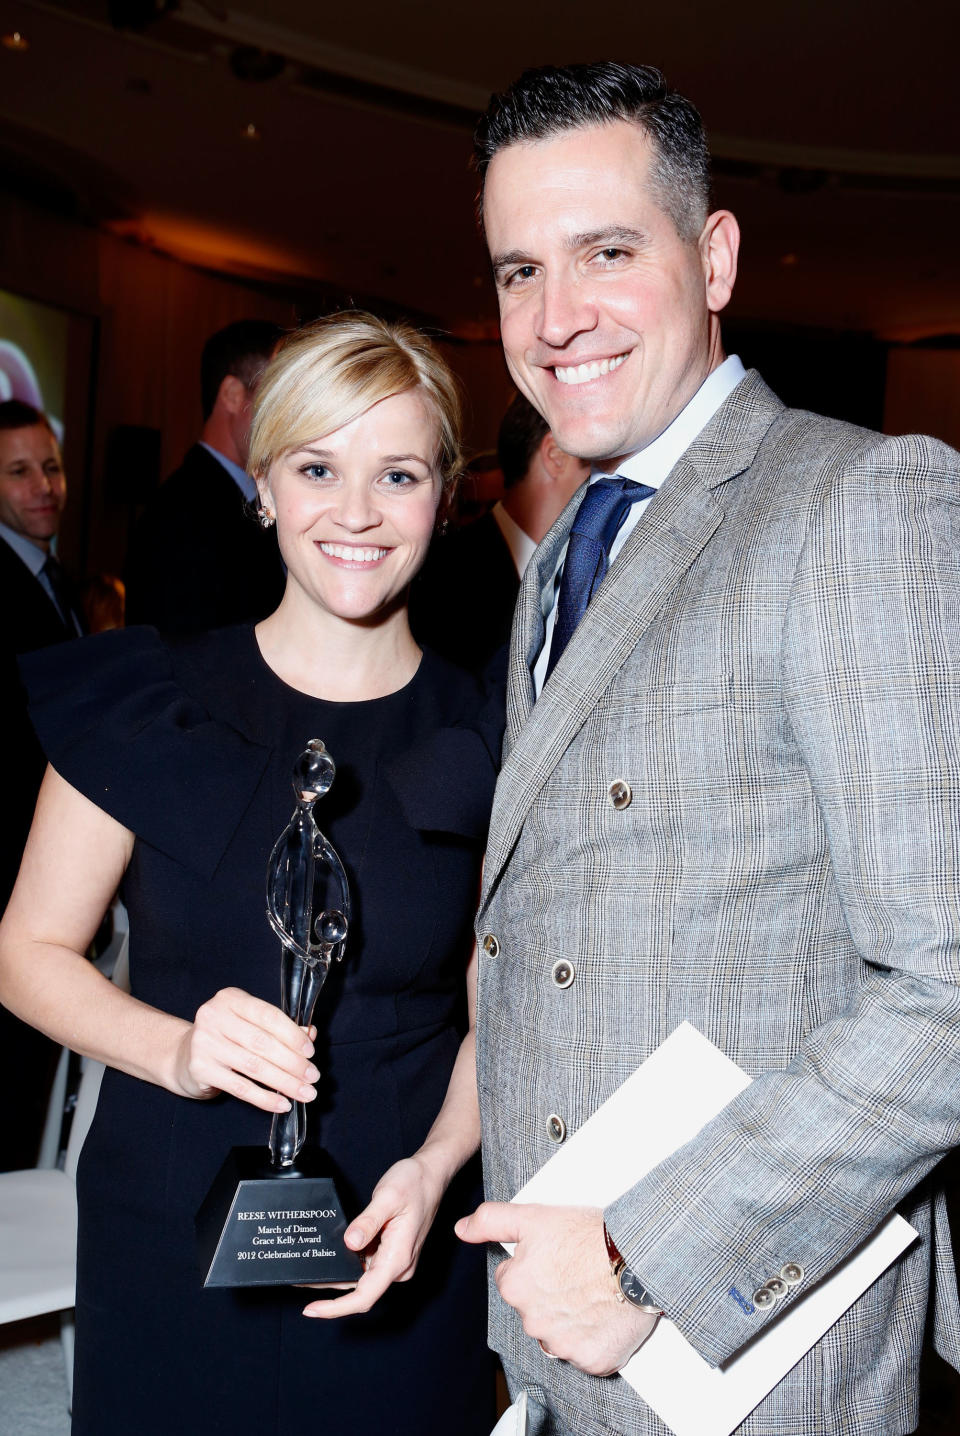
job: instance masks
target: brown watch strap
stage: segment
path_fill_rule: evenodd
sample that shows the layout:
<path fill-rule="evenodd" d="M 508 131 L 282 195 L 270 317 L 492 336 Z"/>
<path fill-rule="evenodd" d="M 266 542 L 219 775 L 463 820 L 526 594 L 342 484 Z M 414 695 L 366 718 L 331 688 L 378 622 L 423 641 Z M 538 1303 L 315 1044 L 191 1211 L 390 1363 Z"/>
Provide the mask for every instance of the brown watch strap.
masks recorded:
<path fill-rule="evenodd" d="M 624 1259 L 616 1245 L 604 1221 L 603 1227 L 605 1243 L 608 1256 L 611 1264 L 611 1268 L 615 1268 L 619 1265 L 624 1263 Z"/>
<path fill-rule="evenodd" d="M 621 1274 L 626 1267 L 626 1261 L 617 1247 L 604 1221 L 603 1226 L 606 1249 L 616 1289 L 616 1296 L 618 1301 L 623 1302 L 627 1300 L 620 1282 Z M 649 1314 L 663 1315 L 663 1309 L 651 1303 L 643 1302 L 637 1303 L 635 1299 L 631 1297 L 631 1304 L 635 1305 L 637 1309 Z M 648 1293 L 641 1286 L 639 1295 L 647 1298 Z M 635 1281 L 637 1281 L 632 1271 L 627 1274 Z"/>

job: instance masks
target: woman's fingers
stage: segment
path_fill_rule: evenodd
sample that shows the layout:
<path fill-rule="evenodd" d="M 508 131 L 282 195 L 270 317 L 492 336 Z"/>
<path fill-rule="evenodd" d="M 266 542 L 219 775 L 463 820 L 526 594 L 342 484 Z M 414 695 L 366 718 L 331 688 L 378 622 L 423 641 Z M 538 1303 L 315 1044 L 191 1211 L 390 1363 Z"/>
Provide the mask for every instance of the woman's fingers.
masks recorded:
<path fill-rule="evenodd" d="M 199 1009 L 189 1038 L 188 1077 L 203 1095 L 218 1089 L 267 1111 L 286 1111 L 291 1101 L 313 1101 L 319 1072 L 310 1059 L 314 1047 L 309 1035 L 276 1007 L 238 989 L 223 989 Z"/>
<path fill-rule="evenodd" d="M 378 1185 L 368 1205 L 345 1231 L 345 1242 L 352 1250 L 364 1250 L 365 1271 L 354 1290 L 340 1298 L 314 1302 L 306 1308 L 304 1314 L 311 1317 L 329 1319 L 368 1311 L 392 1283 L 408 1281 L 414 1274 L 423 1242 L 434 1216 L 439 1196 L 426 1180 L 422 1166 L 414 1159 L 405 1159 L 391 1168 Z"/>
<path fill-rule="evenodd" d="M 327 1319 L 368 1312 L 395 1279 L 388 1264 L 369 1266 L 352 1291 L 340 1298 L 320 1300 L 307 1305 L 303 1312 L 304 1316 Z"/>

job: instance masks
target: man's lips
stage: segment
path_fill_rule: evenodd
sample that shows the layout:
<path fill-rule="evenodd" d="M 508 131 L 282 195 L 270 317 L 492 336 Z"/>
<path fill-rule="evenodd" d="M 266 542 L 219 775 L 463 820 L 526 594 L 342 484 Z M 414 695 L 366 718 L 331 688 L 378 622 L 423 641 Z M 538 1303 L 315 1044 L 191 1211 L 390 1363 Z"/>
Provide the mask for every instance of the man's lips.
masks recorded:
<path fill-rule="evenodd" d="M 581 384 L 593 381 L 617 369 L 626 361 L 628 354 L 622 353 L 614 356 L 591 360 L 575 365 L 566 366 L 552 365 L 555 376 L 560 383 L 567 385 Z"/>
<path fill-rule="evenodd" d="M 325 556 L 339 563 L 354 566 L 368 566 L 378 563 L 390 552 L 389 548 L 370 545 L 355 545 L 326 541 L 316 541 L 316 545 Z"/>

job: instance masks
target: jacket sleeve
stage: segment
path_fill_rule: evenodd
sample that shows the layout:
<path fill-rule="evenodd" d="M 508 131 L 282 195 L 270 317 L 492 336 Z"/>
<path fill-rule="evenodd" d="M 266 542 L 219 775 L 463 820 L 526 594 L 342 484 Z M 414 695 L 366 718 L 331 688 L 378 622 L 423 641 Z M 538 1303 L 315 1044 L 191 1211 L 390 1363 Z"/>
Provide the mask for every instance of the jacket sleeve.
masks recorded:
<path fill-rule="evenodd" d="M 861 972 L 847 1009 L 824 1020 L 813 1010 L 802 1046 L 786 1070 L 762 1074 L 703 1130 L 609 1207 L 605 1216 L 619 1248 L 683 1333 L 707 1360 L 720 1364 L 861 1244 L 960 1137 L 960 523 L 957 456 L 931 440 L 880 440 L 825 486 L 798 561 L 780 640 L 784 711 L 806 768 L 829 848 L 829 871 Z M 801 1266 L 804 1280 L 770 1310 L 755 1309 L 752 1293 L 788 1262 Z"/>

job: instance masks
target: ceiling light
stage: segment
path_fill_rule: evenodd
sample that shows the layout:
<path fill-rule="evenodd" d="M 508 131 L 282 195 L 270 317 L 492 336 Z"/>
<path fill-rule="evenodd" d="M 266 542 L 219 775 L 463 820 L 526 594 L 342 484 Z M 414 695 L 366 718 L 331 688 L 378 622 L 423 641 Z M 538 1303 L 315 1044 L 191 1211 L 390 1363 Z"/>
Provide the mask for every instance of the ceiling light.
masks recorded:
<path fill-rule="evenodd" d="M 13 30 L 2 35 L 2 45 L 9 50 L 17 52 L 24 52 L 29 49 L 29 42 L 24 34 L 18 30 Z"/>
<path fill-rule="evenodd" d="M 259 141 L 262 137 L 261 132 L 257 125 L 251 121 L 246 124 L 242 129 L 241 133 L 244 138 L 250 141 Z"/>

